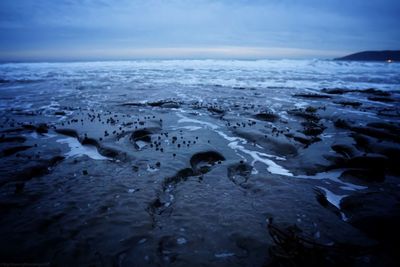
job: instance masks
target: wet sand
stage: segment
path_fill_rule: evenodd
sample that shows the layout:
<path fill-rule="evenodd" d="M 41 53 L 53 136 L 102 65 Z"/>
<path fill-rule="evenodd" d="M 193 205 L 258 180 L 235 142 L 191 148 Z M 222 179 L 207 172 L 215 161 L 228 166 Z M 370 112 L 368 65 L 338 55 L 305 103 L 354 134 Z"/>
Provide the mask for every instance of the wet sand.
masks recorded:
<path fill-rule="evenodd" d="M 374 89 L 297 89 L 271 88 L 267 89 L 215 87 L 196 94 L 205 96 L 200 100 L 174 95 L 170 97 L 137 98 L 128 94 L 112 95 L 105 101 L 90 105 L 91 95 L 63 95 L 44 108 L 41 97 L 33 98 L 30 106 L 2 110 L 0 122 L 0 214 L 0 262 L 36 262 L 60 266 L 291 266 L 339 266 L 394 266 L 397 260 L 400 214 L 399 205 L 400 109 L 400 92 Z"/>

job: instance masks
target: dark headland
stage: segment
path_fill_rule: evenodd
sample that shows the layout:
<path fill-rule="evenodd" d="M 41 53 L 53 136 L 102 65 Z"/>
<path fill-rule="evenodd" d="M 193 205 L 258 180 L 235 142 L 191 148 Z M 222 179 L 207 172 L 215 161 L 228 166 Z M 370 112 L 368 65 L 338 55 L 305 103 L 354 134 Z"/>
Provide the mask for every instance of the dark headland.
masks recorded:
<path fill-rule="evenodd" d="M 337 58 L 334 60 L 342 60 L 363 61 L 385 61 L 389 62 L 396 61 L 400 61 L 400 50 L 388 50 L 384 51 L 368 51 L 360 52 L 348 55 L 343 57 Z"/>

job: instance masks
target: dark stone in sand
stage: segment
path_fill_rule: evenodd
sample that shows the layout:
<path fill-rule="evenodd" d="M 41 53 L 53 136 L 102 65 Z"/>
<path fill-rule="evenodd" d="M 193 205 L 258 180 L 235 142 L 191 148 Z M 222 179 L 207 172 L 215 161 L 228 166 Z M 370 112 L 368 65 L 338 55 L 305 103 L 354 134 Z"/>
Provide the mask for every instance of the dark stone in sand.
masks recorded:
<path fill-rule="evenodd" d="M 56 132 L 60 134 L 72 137 L 79 138 L 79 136 L 77 132 L 78 131 L 76 131 L 72 129 L 55 129 L 55 133 Z"/>
<path fill-rule="evenodd" d="M 365 182 L 384 182 L 385 178 L 385 174 L 383 169 L 350 169 L 346 170 L 342 173 L 341 178 L 342 180 L 346 180 L 350 179 L 355 178 L 360 181 Z"/>
<path fill-rule="evenodd" d="M 400 128 L 399 126 L 394 124 L 395 123 L 378 122 L 373 122 L 366 125 L 369 127 L 380 128 L 391 131 L 393 133 L 400 133 Z"/>
<path fill-rule="evenodd" d="M 33 131 L 36 130 L 36 126 L 35 126 L 31 124 L 23 124 L 22 127 L 27 130 Z"/>
<path fill-rule="evenodd" d="M 319 126 L 307 127 L 302 131 L 303 133 L 304 134 L 308 136 L 317 136 L 323 133 L 323 131 L 327 128 L 321 125 L 317 125 Z"/>
<path fill-rule="evenodd" d="M 328 94 L 332 94 L 341 95 L 347 93 L 357 93 L 370 94 L 378 96 L 390 96 L 390 94 L 391 93 L 380 90 L 372 88 L 360 90 L 361 89 L 347 89 L 337 88 L 329 89 L 325 88 L 321 90 L 321 91 Z"/>
<path fill-rule="evenodd" d="M 397 174 L 397 175 L 400 174 L 400 166 L 399 162 L 400 156 L 400 148 L 388 146 L 386 147 L 378 147 L 377 150 L 379 150 L 379 154 L 380 153 L 388 158 L 388 161 L 387 166 L 389 170 Z"/>
<path fill-rule="evenodd" d="M 385 169 L 386 166 L 388 161 L 388 158 L 384 156 L 380 155 L 376 155 L 370 156 L 372 155 L 368 155 L 364 156 L 357 156 L 353 157 L 348 160 L 348 167 L 353 168 L 375 169 Z"/>
<path fill-rule="evenodd" d="M 357 126 L 352 126 L 346 121 L 342 119 L 339 119 L 334 122 L 335 127 L 345 129 L 349 129 L 356 133 L 376 138 L 381 141 L 385 141 L 387 140 L 396 142 L 400 143 L 400 137 L 398 134 L 391 132 L 393 131 L 392 129 L 388 130 L 388 128 L 384 129 L 379 129 L 375 127 L 371 127 L 365 126 L 367 127 Z"/>
<path fill-rule="evenodd" d="M 36 131 L 38 133 L 43 134 L 48 132 L 48 125 L 44 123 L 42 123 L 36 126 L 31 124 L 23 124 L 22 127 L 27 130 L 34 131 Z"/>
<path fill-rule="evenodd" d="M 176 172 L 178 173 L 174 176 L 166 178 L 163 183 L 163 189 L 165 190 L 170 185 L 174 185 L 186 180 L 189 177 L 194 176 L 196 175 L 192 169 L 190 168 L 186 168 Z"/>
<path fill-rule="evenodd" d="M 197 171 L 201 171 L 201 170 L 206 168 L 210 165 L 212 165 L 219 161 L 224 161 L 225 159 L 226 158 L 219 153 L 214 151 L 206 151 L 208 152 L 203 152 L 197 153 L 192 156 L 190 160 L 190 163 L 193 170 Z"/>
<path fill-rule="evenodd" d="M 0 156 L 10 156 L 16 153 L 27 150 L 33 147 L 31 146 L 16 146 L 14 147 L 10 147 L 3 150 L 0 154 Z"/>
<path fill-rule="evenodd" d="M 123 103 L 122 106 L 144 106 L 147 104 L 141 103 L 130 102 L 128 103 Z"/>
<path fill-rule="evenodd" d="M 343 199 L 340 205 L 342 210 L 349 219 L 349 222 L 354 226 L 360 229 L 366 233 L 371 237 L 384 241 L 391 241 L 398 246 L 398 241 L 400 237 L 400 206 L 399 195 L 389 192 L 369 192 L 367 193 L 357 193 Z"/>
<path fill-rule="evenodd" d="M 67 114 L 63 111 L 57 111 L 53 114 L 55 115 L 60 116 L 64 116 Z"/>
<path fill-rule="evenodd" d="M 0 143 L 15 142 L 22 143 L 26 141 L 26 138 L 23 136 L 19 136 L 9 137 L 1 136 L 0 139 Z"/>
<path fill-rule="evenodd" d="M 307 147 L 313 143 L 321 141 L 321 138 L 317 137 L 307 137 L 303 135 L 304 136 L 298 134 L 294 135 L 287 135 L 285 136 L 290 137 L 294 140 L 300 143 L 305 145 Z"/>
<path fill-rule="evenodd" d="M 370 151 L 369 146 L 370 148 L 370 140 L 372 139 L 364 135 L 356 133 L 352 133 L 350 136 L 353 138 L 356 143 L 356 147 L 365 151 L 368 152 Z"/>
<path fill-rule="evenodd" d="M 225 111 L 215 107 L 209 107 L 206 109 L 210 112 L 218 114 L 224 114 L 225 112 Z"/>
<path fill-rule="evenodd" d="M 98 146 L 98 151 L 102 156 L 110 158 L 117 158 L 124 159 L 126 155 L 123 153 L 113 148 L 102 146 Z"/>
<path fill-rule="evenodd" d="M 273 122 L 277 121 L 279 119 L 278 115 L 274 114 L 275 113 L 266 112 L 264 113 L 259 113 L 254 116 L 256 119 L 264 121 Z"/>
<path fill-rule="evenodd" d="M 0 84 L 6 83 L 10 83 L 12 81 L 4 79 L 0 79 Z"/>
<path fill-rule="evenodd" d="M 242 186 L 242 184 L 247 182 L 251 174 L 252 168 L 253 170 L 252 166 L 246 163 L 237 163 L 239 164 L 234 164 L 229 166 L 228 169 L 228 178 L 234 183 L 240 186 Z"/>
<path fill-rule="evenodd" d="M 396 101 L 395 100 L 389 97 L 373 96 L 375 97 L 368 97 L 368 100 L 374 101 L 387 103 L 392 102 Z"/>
<path fill-rule="evenodd" d="M 337 156 L 329 154 L 326 154 L 322 157 L 324 158 L 332 163 L 330 166 L 325 167 L 325 171 L 331 170 L 334 169 L 341 168 L 345 167 L 347 162 L 346 158 L 345 158 L 341 156 Z"/>
<path fill-rule="evenodd" d="M 334 122 L 334 126 L 338 128 L 345 129 L 350 129 L 351 127 L 350 125 L 346 120 L 342 119 L 338 119 Z"/>
<path fill-rule="evenodd" d="M 41 124 L 39 124 L 36 128 L 36 132 L 42 134 L 47 133 L 48 131 L 48 125 L 43 123 Z"/>
<path fill-rule="evenodd" d="M 378 110 L 377 115 L 382 116 L 393 118 L 400 118 L 400 111 L 397 106 L 393 106 L 393 107 L 381 109 Z"/>
<path fill-rule="evenodd" d="M 309 93 L 311 94 L 296 94 L 292 96 L 295 97 L 304 98 L 317 99 L 328 99 L 332 97 L 329 95 L 319 94 L 313 93 Z"/>
<path fill-rule="evenodd" d="M 131 139 L 134 141 L 140 141 L 138 140 L 149 143 L 151 142 L 151 132 L 145 129 L 139 129 L 141 130 L 134 131 L 131 136 Z"/>
<path fill-rule="evenodd" d="M 95 139 L 86 137 L 84 138 L 80 141 L 82 145 L 90 145 L 98 147 L 100 146 L 98 141 Z"/>
<path fill-rule="evenodd" d="M 359 107 L 363 104 L 361 102 L 347 101 L 338 101 L 333 103 L 339 104 L 343 106 L 350 106 L 354 108 Z"/>
<path fill-rule="evenodd" d="M 368 94 L 372 94 L 378 96 L 388 96 L 392 95 L 388 92 L 380 90 L 373 88 L 368 88 L 370 89 L 358 90 L 353 90 L 356 92 L 364 93 Z"/>
<path fill-rule="evenodd" d="M 352 146 L 344 144 L 336 144 L 331 146 L 331 148 L 336 152 L 340 154 L 344 157 L 346 158 L 350 158 L 354 156 L 355 156 L 356 152 L 354 148 Z"/>
<path fill-rule="evenodd" d="M 376 138 L 381 141 L 390 140 L 388 141 L 393 141 L 399 143 L 400 143 L 400 136 L 397 134 L 392 133 L 385 130 L 381 130 L 376 128 L 370 127 L 351 127 L 350 129 L 355 132 L 369 136 Z"/>
<path fill-rule="evenodd" d="M 351 92 L 353 91 L 348 89 L 335 88 L 331 89 L 325 88 L 321 90 L 323 92 L 329 94 L 335 94 L 340 95 Z"/>
<path fill-rule="evenodd" d="M 300 117 L 308 121 L 317 122 L 321 119 L 315 114 L 315 112 L 306 111 L 305 109 L 294 109 L 292 110 L 288 110 L 287 113 L 293 116 Z"/>
<path fill-rule="evenodd" d="M 151 102 L 150 102 L 146 104 L 152 107 L 173 108 L 179 108 L 181 104 L 175 101 L 169 100 L 159 100 L 161 101 Z"/>

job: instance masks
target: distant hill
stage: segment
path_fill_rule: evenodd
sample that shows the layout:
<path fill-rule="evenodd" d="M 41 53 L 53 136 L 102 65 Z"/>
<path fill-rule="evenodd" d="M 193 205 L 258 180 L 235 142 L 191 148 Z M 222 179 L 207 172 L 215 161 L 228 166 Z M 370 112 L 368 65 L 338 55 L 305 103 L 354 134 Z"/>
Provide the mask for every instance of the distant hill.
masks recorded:
<path fill-rule="evenodd" d="M 400 50 L 395 50 L 397 51 L 391 50 L 387 50 L 385 51 L 369 51 L 361 52 L 345 56 L 340 58 L 336 58 L 335 60 L 343 60 L 362 61 L 399 61 L 400 63 Z"/>

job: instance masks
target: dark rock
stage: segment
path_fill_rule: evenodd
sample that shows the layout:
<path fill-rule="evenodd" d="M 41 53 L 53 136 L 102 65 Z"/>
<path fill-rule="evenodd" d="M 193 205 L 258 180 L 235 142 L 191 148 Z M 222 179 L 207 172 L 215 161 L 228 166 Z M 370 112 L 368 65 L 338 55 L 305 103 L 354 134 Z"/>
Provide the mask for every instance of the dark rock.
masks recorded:
<path fill-rule="evenodd" d="M 27 130 L 33 131 L 36 130 L 36 126 L 35 126 L 31 124 L 23 124 L 22 127 Z"/>
<path fill-rule="evenodd" d="M 348 129 L 351 128 L 351 127 L 348 122 L 343 119 L 338 119 L 334 122 L 334 126 L 338 128 L 344 129 Z"/>
<path fill-rule="evenodd" d="M 379 240 L 393 242 L 397 247 L 400 236 L 400 205 L 399 196 L 389 192 L 370 192 L 366 193 L 358 193 L 350 196 L 343 199 L 340 205 L 342 210 L 349 219 L 349 222 L 354 226 L 362 230 L 370 236 Z"/>
<path fill-rule="evenodd" d="M 130 103 L 126 103 L 120 104 L 123 106 L 144 106 L 147 104 L 142 103 L 128 102 Z"/>
<path fill-rule="evenodd" d="M 354 91 L 353 90 L 337 88 L 329 89 L 325 88 L 321 90 L 323 92 L 328 94 L 332 94 L 341 95 L 347 93 Z"/>
<path fill-rule="evenodd" d="M 141 130 L 134 131 L 131 136 L 131 140 L 135 141 L 139 141 L 139 140 L 144 142 L 151 143 L 151 132 L 145 129 L 141 129 Z"/>
<path fill-rule="evenodd" d="M 264 112 L 266 113 L 259 113 L 254 116 L 256 119 L 264 121 L 273 122 L 277 121 L 279 118 L 279 116 L 273 113 L 269 112 Z"/>
<path fill-rule="evenodd" d="M 353 147 L 349 145 L 343 144 L 336 144 L 331 146 L 331 148 L 336 152 L 340 154 L 344 157 L 346 158 L 350 158 L 354 156 L 355 156 L 355 151 Z"/>
<path fill-rule="evenodd" d="M 365 151 L 368 152 L 370 151 L 370 138 L 367 137 L 361 134 L 353 133 L 350 136 L 354 139 L 356 143 L 356 147 Z"/>
<path fill-rule="evenodd" d="M 396 101 L 395 100 L 389 97 L 373 96 L 375 97 L 368 97 L 368 100 L 374 101 L 387 103 L 392 102 Z"/>
<path fill-rule="evenodd" d="M 383 169 L 347 169 L 342 173 L 341 178 L 343 180 L 348 180 L 354 178 L 355 178 L 359 181 L 364 182 L 383 182 L 385 179 L 385 174 Z"/>
<path fill-rule="evenodd" d="M 31 146 L 16 146 L 14 147 L 10 147 L 3 150 L 0 154 L 0 156 L 10 156 L 16 153 L 27 150 L 33 147 Z"/>
<path fill-rule="evenodd" d="M 329 95 L 319 94 L 315 93 L 311 93 L 309 94 L 296 94 L 292 96 L 295 97 L 304 98 L 317 99 L 328 99 L 332 97 Z"/>
<path fill-rule="evenodd" d="M 215 107 L 209 107 L 206 109 L 210 112 L 218 114 L 224 114 L 225 112 L 225 111 Z"/>
<path fill-rule="evenodd" d="M 370 127 L 379 128 L 387 130 L 393 133 L 398 133 L 400 132 L 400 128 L 399 126 L 394 124 L 395 123 L 378 122 L 371 122 L 373 123 L 368 123 L 367 126 Z"/>
<path fill-rule="evenodd" d="M 317 136 L 323 133 L 326 128 L 327 127 L 325 127 L 321 125 L 317 125 L 319 126 L 311 127 L 307 127 L 302 131 L 303 133 L 304 134 L 308 136 Z"/>
<path fill-rule="evenodd" d="M 380 90 L 373 88 L 368 88 L 370 89 L 359 90 L 355 90 L 355 92 L 365 93 L 368 94 L 372 94 L 378 96 L 388 96 L 392 95 L 388 92 Z"/>
<path fill-rule="evenodd" d="M 48 125 L 43 123 L 41 124 L 39 124 L 36 128 L 36 132 L 40 134 L 43 134 L 48 132 Z"/>
<path fill-rule="evenodd" d="M 306 110 L 302 109 L 294 109 L 292 110 L 287 111 L 288 113 L 289 114 L 293 116 L 300 117 L 308 121 L 317 122 L 321 119 L 313 112 L 307 112 Z"/>
<path fill-rule="evenodd" d="M 387 165 L 388 159 L 387 157 L 380 155 L 376 155 L 370 156 L 372 155 L 367 155 L 365 156 L 356 156 L 349 159 L 347 164 L 349 168 L 354 168 L 375 169 L 385 169 Z"/>
<path fill-rule="evenodd" d="M 188 177 L 194 176 L 196 175 L 192 168 L 186 168 L 177 172 L 174 176 L 166 178 L 163 183 L 163 189 L 165 190 L 171 185 L 175 185 L 181 182 L 186 181 Z"/>
<path fill-rule="evenodd" d="M 339 104 L 343 106 L 350 106 L 354 108 L 359 107 L 363 104 L 361 102 L 349 101 L 338 101 L 333 103 Z"/>
<path fill-rule="evenodd" d="M 66 115 L 65 111 L 57 111 L 53 114 L 55 115 L 60 116 L 65 116 Z"/>
<path fill-rule="evenodd" d="M 214 151 L 208 151 L 206 152 L 202 152 L 195 154 L 191 157 L 190 162 L 191 165 L 193 170 L 198 171 L 204 170 L 219 161 L 224 161 L 225 159 L 226 158 L 219 153 Z"/>
<path fill-rule="evenodd" d="M 242 184 L 246 183 L 248 180 L 251 174 L 251 172 L 253 168 L 252 166 L 246 163 L 241 163 L 237 164 L 229 165 L 228 170 L 228 177 L 231 181 L 237 185 L 242 186 Z"/>
<path fill-rule="evenodd" d="M 98 147 L 100 146 L 98 141 L 95 139 L 86 137 L 81 140 L 80 141 L 82 145 L 90 145 Z"/>
<path fill-rule="evenodd" d="M 370 127 L 351 127 L 350 129 L 355 132 L 365 135 L 370 136 L 376 138 L 381 141 L 390 140 L 388 141 L 393 141 L 399 143 L 400 143 L 400 136 L 397 134 L 392 133 L 385 130 L 381 130 L 376 128 Z"/>
<path fill-rule="evenodd" d="M 1 138 L 0 136 L 0 143 L 15 142 L 17 142 L 22 143 L 26 141 L 26 138 L 23 136 L 6 137 L 2 136 Z"/>
<path fill-rule="evenodd" d="M 103 146 L 99 146 L 98 149 L 98 151 L 102 156 L 110 158 L 116 158 L 123 159 L 125 158 L 125 154 L 113 148 Z"/>
<path fill-rule="evenodd" d="M 60 134 L 76 138 L 79 138 L 79 136 L 76 130 L 71 129 L 67 129 L 59 128 L 54 130 L 56 131 L 55 132 L 59 133 Z"/>
<path fill-rule="evenodd" d="M 172 100 L 159 100 L 161 101 L 151 102 L 150 102 L 146 104 L 152 107 L 172 108 L 178 108 L 180 107 L 180 103 L 177 102 Z"/>

